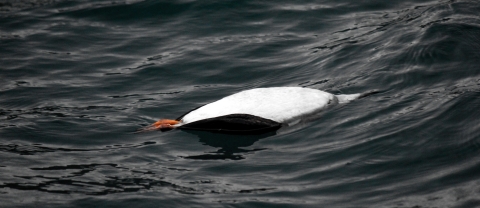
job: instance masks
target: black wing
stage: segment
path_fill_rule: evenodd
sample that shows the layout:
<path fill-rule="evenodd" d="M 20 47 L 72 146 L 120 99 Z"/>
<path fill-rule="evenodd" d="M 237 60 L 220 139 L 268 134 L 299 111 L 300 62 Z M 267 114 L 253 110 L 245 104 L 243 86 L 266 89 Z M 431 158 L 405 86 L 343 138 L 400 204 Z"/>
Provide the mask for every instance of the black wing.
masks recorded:
<path fill-rule="evenodd" d="M 192 130 L 206 131 L 223 133 L 234 134 L 261 134 L 279 129 L 282 125 L 282 124 L 269 119 L 267 119 L 260 117 L 247 114 L 232 114 L 228 115 L 222 116 L 201 120 L 197 121 L 180 126 L 179 129 Z"/>

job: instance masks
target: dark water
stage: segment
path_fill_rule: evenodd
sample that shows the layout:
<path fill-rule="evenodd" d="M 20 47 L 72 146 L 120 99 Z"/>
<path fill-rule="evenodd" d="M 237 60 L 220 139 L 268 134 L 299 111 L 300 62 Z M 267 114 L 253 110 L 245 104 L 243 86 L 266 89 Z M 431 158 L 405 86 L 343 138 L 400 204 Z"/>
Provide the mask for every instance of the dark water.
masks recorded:
<path fill-rule="evenodd" d="M 480 48 L 480 2 L 471 0 L 358 1 L 354 0 L 284 1 L 171 1 L 4 0 L 0 1 L 0 207 L 476 207 L 480 206 Z M 376 89 L 382 92 L 322 113 L 321 118 L 275 134 L 245 137 L 178 131 L 132 134 L 135 130 L 161 118 L 174 118 L 193 108 L 245 89 L 273 86 L 302 86 L 337 93 L 357 93 Z"/>

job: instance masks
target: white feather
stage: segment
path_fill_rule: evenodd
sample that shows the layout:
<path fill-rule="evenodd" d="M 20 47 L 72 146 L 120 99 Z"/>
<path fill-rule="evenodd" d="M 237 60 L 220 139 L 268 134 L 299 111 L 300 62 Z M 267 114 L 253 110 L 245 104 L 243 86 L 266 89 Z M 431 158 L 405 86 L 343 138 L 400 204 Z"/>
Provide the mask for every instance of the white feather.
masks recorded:
<path fill-rule="evenodd" d="M 229 96 L 201 107 L 185 115 L 182 120 L 183 124 L 194 122 L 200 120 L 221 116 L 232 114 L 248 114 L 272 120 L 281 123 L 286 123 L 295 122 L 303 117 L 317 113 L 331 104 L 337 103 L 339 100 L 343 103 L 357 98 L 361 94 L 347 95 L 341 95 L 337 98 L 334 94 L 314 89 L 297 87 L 274 87 L 272 88 L 259 88 L 243 91 Z"/>

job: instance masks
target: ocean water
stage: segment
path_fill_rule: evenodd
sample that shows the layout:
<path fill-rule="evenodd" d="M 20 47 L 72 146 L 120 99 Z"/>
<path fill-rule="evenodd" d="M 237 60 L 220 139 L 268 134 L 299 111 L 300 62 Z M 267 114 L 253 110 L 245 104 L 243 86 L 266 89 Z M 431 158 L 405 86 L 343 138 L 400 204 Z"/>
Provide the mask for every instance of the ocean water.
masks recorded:
<path fill-rule="evenodd" d="M 480 207 L 480 2 L 476 0 L 374 0 L 368 1 L 346 0 L 257 1 L 131 0 L 0 0 L 0 207 L 392 207 L 418 208 L 435 207 Z M 174 118 L 196 107 L 246 89 L 275 86 L 297 86 L 318 89 L 337 94 L 357 93 L 378 90 L 377 94 L 323 111 L 318 119 L 269 134 L 253 136 L 238 136 L 186 131 L 154 132 L 135 134 L 136 130 L 162 118 Z"/>

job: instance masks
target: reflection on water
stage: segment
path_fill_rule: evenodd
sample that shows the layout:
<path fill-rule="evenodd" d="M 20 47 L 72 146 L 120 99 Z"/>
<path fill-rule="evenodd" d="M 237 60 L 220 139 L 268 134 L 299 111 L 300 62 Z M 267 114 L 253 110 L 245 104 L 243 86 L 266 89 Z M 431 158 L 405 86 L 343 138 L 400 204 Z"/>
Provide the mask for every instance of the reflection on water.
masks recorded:
<path fill-rule="evenodd" d="M 219 148 L 217 151 L 206 154 L 189 156 L 183 157 L 189 159 L 212 160 L 220 159 L 223 160 L 227 159 L 238 160 L 245 159 L 244 155 L 258 151 L 264 150 L 267 148 L 257 148 L 249 150 L 244 148 L 252 145 L 259 140 L 265 138 L 272 136 L 276 134 L 275 131 L 259 135 L 236 135 L 215 133 L 200 131 L 194 131 L 184 130 L 188 133 L 199 137 L 199 142 L 212 147 Z"/>

